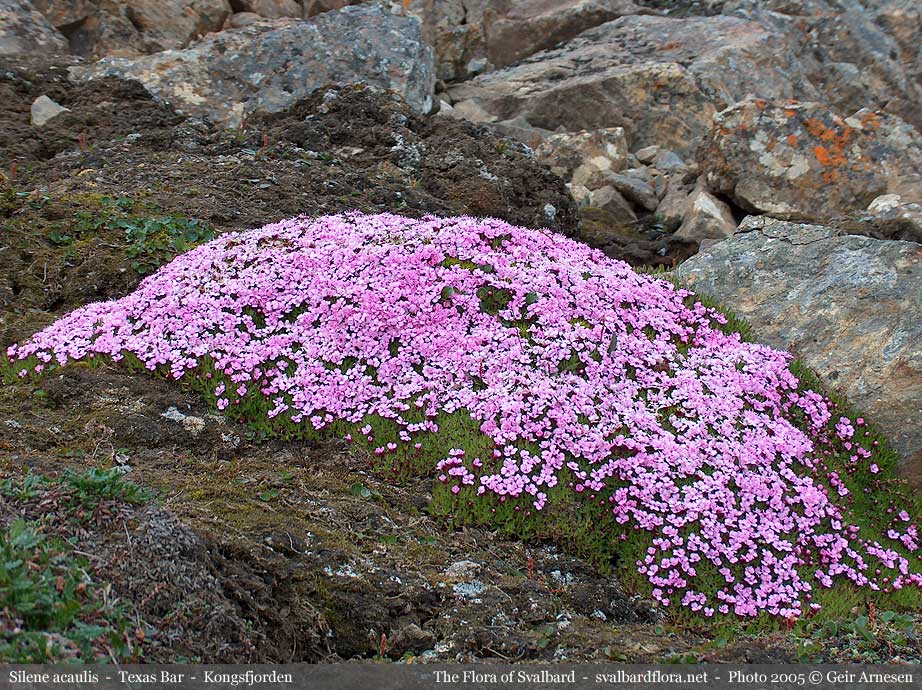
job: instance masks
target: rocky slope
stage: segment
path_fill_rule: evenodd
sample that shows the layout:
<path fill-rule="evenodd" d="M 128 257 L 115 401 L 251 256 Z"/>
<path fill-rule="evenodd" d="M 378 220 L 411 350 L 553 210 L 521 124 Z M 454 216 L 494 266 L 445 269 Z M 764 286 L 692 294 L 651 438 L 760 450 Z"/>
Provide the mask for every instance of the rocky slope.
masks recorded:
<path fill-rule="evenodd" d="M 917 482 L 922 441 L 914 430 L 922 419 L 922 335 L 918 330 L 922 228 L 922 15 L 913 0 L 705 0 L 673 2 L 654 0 L 418 0 L 362 3 L 345 0 L 0 0 L 0 346 L 16 343 L 79 305 L 124 295 L 172 255 L 213 236 L 292 216 L 347 211 L 492 216 L 523 226 L 553 228 L 639 266 L 679 267 L 674 276 L 752 320 L 753 337 L 794 352 L 861 407 L 900 453 L 903 476 Z M 241 423 L 215 415 L 193 393 L 118 368 L 77 368 L 42 382 L 12 381 L 0 394 L 0 472 L 13 483 L 0 494 L 0 523 L 44 517 L 56 534 L 77 534 L 99 554 L 92 563 L 148 627 L 140 632 L 145 658 L 256 661 L 369 657 L 440 659 L 792 660 L 797 648 L 829 660 L 918 659 L 918 644 L 894 625 L 881 623 L 870 637 L 846 628 L 827 638 L 805 623 L 793 632 L 746 636 L 679 624 L 558 543 L 518 542 L 483 528 L 460 527 L 425 513 L 432 479 L 387 482 L 338 446 L 269 441 Z M 17 487 L 27 469 L 49 475 L 103 465 L 126 468 L 131 479 L 162 492 L 155 503 L 112 502 L 76 520 L 56 484 L 34 495 Z"/>

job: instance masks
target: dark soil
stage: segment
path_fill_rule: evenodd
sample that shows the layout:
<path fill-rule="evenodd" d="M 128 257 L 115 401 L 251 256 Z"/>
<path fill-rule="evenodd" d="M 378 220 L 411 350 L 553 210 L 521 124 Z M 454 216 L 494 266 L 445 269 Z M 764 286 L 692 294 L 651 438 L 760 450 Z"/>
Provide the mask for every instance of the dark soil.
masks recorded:
<path fill-rule="evenodd" d="M 184 120 L 169 105 L 153 99 L 140 83 L 109 78 L 92 82 L 78 88 L 67 81 L 67 68 L 80 62 L 78 58 L 65 59 L 58 57 L 49 60 L 5 56 L 0 63 L 0 157 L 3 172 L 9 175 L 12 165 L 31 167 L 37 162 L 47 161 L 60 153 L 125 136 L 133 132 L 144 132 L 146 141 L 151 145 L 166 141 L 166 132 Z M 44 127 L 37 128 L 30 125 L 30 107 L 34 99 L 44 94 L 72 112 L 63 114 Z"/>
<path fill-rule="evenodd" d="M 219 130 L 200 120 L 186 119 L 147 93 L 138 83 L 109 79 L 74 86 L 66 81 L 66 64 L 7 59 L 0 60 L 0 168 L 18 189 L 68 193 L 103 190 L 111 194 L 147 194 L 169 211 L 208 220 L 227 230 L 254 227 L 292 215 L 333 213 L 347 210 L 392 211 L 410 215 L 473 215 L 497 217 L 513 223 L 574 233 L 576 225 L 575 206 L 561 181 L 531 159 L 522 146 L 467 123 L 446 118 L 421 118 L 387 93 L 360 86 L 323 89 L 285 112 L 249 122 L 244 130 Z M 38 129 L 29 124 L 30 103 L 43 92 L 70 110 Z"/>

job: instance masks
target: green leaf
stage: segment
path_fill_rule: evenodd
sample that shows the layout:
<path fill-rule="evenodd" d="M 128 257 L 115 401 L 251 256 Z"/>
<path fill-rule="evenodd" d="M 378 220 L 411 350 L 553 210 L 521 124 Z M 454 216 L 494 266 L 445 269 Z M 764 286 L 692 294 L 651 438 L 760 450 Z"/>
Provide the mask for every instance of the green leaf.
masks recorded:
<path fill-rule="evenodd" d="M 359 496 L 363 498 L 368 498 L 372 496 L 373 492 L 366 487 L 360 483 L 353 483 L 350 487 L 350 494 L 354 496 Z"/>
<path fill-rule="evenodd" d="M 260 500 L 267 502 L 273 499 L 278 497 L 279 493 L 279 489 L 273 488 L 264 492 L 259 495 Z"/>

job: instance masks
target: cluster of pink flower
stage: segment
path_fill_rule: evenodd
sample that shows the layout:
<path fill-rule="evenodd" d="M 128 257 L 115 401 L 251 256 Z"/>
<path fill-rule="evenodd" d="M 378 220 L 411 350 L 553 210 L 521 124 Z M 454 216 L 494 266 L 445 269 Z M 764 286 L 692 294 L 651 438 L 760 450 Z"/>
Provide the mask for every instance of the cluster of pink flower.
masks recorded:
<path fill-rule="evenodd" d="M 618 526 L 651 534 L 651 546 L 637 564 L 662 604 L 677 603 L 705 614 L 802 616 L 815 582 L 829 586 L 837 576 L 877 590 L 879 585 L 872 561 L 894 569 L 894 588 L 921 581 L 901 555 L 879 544 L 860 541 L 841 508 L 848 491 L 836 474 L 825 484 L 813 434 L 832 422 L 824 397 L 799 390 L 786 354 L 721 331 L 725 318 L 666 281 L 635 273 L 629 266 L 556 234 L 473 218 L 421 219 L 355 213 L 314 219 L 294 219 L 218 239 L 180 256 L 121 300 L 82 307 L 8 352 L 34 369 L 95 356 L 135 356 L 152 369 L 167 367 L 175 379 L 197 371 L 206 355 L 215 364 L 214 392 L 219 409 L 232 408 L 250 395 L 268 400 L 268 416 L 321 430 L 335 422 L 354 424 L 349 437 L 373 439 L 369 416 L 386 419 L 400 430 L 397 438 L 375 450 L 382 456 L 436 433 L 442 414 L 467 413 L 492 442 L 490 453 L 454 448 L 436 464 L 440 480 L 462 498 L 525 501 L 528 511 L 552 510 L 555 492 L 573 492 L 607 507 Z M 841 442 L 853 443 L 854 426 L 844 417 L 835 424 Z M 720 587 L 701 592 L 698 575 L 719 572 Z M 899 545 L 916 547 L 914 526 L 895 533 Z"/>

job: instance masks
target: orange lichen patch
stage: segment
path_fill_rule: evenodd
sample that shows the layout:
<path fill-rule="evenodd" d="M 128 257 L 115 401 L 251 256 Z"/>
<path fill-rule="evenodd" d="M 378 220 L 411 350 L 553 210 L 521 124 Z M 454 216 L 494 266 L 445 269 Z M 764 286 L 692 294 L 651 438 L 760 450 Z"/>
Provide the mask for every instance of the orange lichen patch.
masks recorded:
<path fill-rule="evenodd" d="M 790 147 L 795 148 L 798 146 L 799 141 L 797 136 L 793 134 L 787 135 L 787 142 Z"/>
<path fill-rule="evenodd" d="M 803 122 L 805 129 L 812 135 L 824 141 L 831 142 L 843 147 L 846 145 L 852 134 L 853 130 L 849 127 L 840 119 L 837 120 L 841 130 L 840 132 L 838 128 L 826 126 L 822 121 L 816 118 L 809 118 Z"/>
<path fill-rule="evenodd" d="M 846 153 L 854 130 L 843 123 L 841 128 L 829 127 L 817 118 L 808 118 L 803 124 L 808 133 L 825 143 L 824 145 L 817 145 L 813 147 L 813 152 L 817 160 L 826 168 L 836 168 L 847 167 L 849 163 Z M 838 174 L 824 174 L 824 179 L 831 182 L 838 180 Z"/>
<path fill-rule="evenodd" d="M 777 140 L 773 138 L 767 143 L 765 147 L 767 151 L 771 151 L 775 148 L 777 144 Z"/>
<path fill-rule="evenodd" d="M 829 152 L 827 148 L 823 146 L 817 145 L 812 149 L 817 160 L 825 167 L 832 167 L 834 164 L 833 156 Z"/>
<path fill-rule="evenodd" d="M 785 115 L 790 118 L 795 116 L 798 112 L 794 109 L 790 108 L 784 110 Z"/>
<path fill-rule="evenodd" d="M 767 101 L 763 99 L 757 99 L 754 101 L 756 106 L 759 110 L 763 110 L 765 109 L 767 105 Z"/>
<path fill-rule="evenodd" d="M 824 168 L 823 179 L 828 183 L 834 183 L 839 181 L 840 177 L 840 168 L 847 166 L 847 160 L 842 154 L 840 150 L 832 149 L 818 145 L 813 148 L 813 152 L 816 158 Z"/>
<path fill-rule="evenodd" d="M 881 125 L 879 117 L 876 112 L 867 112 L 860 117 L 860 121 L 864 127 L 869 127 L 873 129 L 879 129 Z"/>

